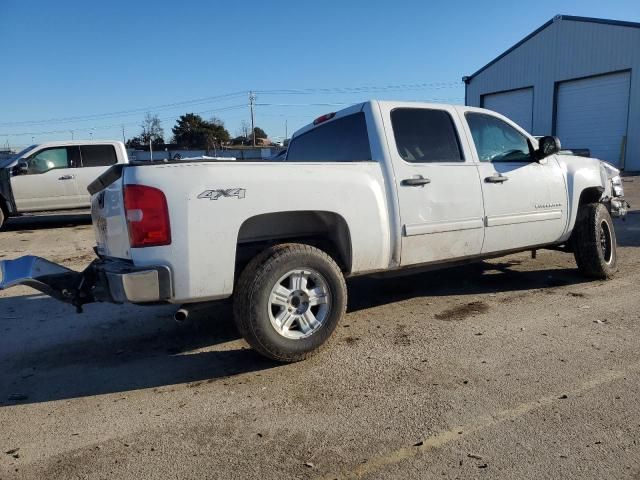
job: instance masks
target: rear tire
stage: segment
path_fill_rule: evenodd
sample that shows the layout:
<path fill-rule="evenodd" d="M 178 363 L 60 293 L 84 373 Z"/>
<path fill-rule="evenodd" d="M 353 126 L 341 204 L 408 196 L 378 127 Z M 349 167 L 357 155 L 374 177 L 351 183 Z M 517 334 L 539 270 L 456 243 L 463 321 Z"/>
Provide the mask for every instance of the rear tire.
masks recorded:
<path fill-rule="evenodd" d="M 1 230 L 5 222 L 6 218 L 4 212 L 0 206 L 0 230 Z"/>
<path fill-rule="evenodd" d="M 346 311 L 347 293 L 344 276 L 335 261 L 322 250 L 305 244 L 283 244 L 270 247 L 252 259 L 241 274 L 234 295 L 234 317 L 238 329 L 249 345 L 266 357 L 283 362 L 295 362 L 305 359 L 317 351 L 330 337 Z"/>
<path fill-rule="evenodd" d="M 617 270 L 617 264 L 616 237 L 613 222 L 607 209 L 602 203 L 589 203 L 579 208 L 573 235 L 574 256 L 579 269 L 582 274 L 590 278 L 603 279 L 611 278 Z"/>

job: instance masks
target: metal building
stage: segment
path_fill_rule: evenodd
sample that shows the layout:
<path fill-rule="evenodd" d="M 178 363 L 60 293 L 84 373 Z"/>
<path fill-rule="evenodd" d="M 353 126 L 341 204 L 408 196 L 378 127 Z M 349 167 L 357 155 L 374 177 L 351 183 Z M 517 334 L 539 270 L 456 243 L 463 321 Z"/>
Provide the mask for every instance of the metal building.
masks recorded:
<path fill-rule="evenodd" d="M 600 158 L 628 171 L 640 171 L 640 23 L 558 15 L 472 75 L 464 78 L 466 105 L 486 107 L 506 115 L 534 135 L 557 135 L 565 148 L 589 148 L 593 157 Z"/>

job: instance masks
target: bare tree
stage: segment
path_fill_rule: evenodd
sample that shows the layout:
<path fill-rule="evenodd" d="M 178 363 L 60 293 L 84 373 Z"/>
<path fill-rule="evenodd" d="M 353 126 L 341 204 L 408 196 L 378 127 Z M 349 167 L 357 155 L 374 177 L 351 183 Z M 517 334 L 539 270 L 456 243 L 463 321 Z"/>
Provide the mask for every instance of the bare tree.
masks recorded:
<path fill-rule="evenodd" d="M 240 126 L 240 136 L 247 138 L 251 135 L 251 127 L 248 121 L 244 120 L 242 120 Z"/>
<path fill-rule="evenodd" d="M 214 126 L 220 127 L 224 127 L 224 121 L 218 117 L 214 116 L 210 118 L 209 123 Z"/>
<path fill-rule="evenodd" d="M 155 114 L 153 115 L 147 112 L 141 125 L 142 131 L 140 138 L 143 143 L 148 144 L 151 138 L 154 145 L 164 145 L 164 132 L 159 117 Z"/>

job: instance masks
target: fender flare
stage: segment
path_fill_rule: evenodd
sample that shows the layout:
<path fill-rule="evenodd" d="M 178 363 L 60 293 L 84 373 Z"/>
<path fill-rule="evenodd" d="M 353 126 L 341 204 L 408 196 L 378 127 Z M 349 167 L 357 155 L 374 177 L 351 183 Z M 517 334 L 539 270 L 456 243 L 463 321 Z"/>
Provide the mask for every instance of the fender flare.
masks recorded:
<path fill-rule="evenodd" d="M 579 208 L 582 202 L 588 200 L 588 202 L 599 201 L 606 189 L 606 185 L 600 174 L 599 170 L 595 171 L 590 168 L 578 168 L 580 169 L 570 170 L 567 173 L 568 201 L 568 221 L 565 239 L 569 237 L 573 231 L 576 221 Z"/>

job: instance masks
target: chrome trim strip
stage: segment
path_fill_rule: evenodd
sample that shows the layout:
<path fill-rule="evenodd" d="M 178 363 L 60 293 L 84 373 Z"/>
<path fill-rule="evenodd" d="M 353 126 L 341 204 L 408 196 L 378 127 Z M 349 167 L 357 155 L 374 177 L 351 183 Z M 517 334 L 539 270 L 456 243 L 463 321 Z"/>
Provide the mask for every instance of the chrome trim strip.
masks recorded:
<path fill-rule="evenodd" d="M 484 224 L 482 218 L 474 218 L 472 219 L 465 219 L 451 222 L 451 221 L 425 223 L 406 225 L 404 225 L 403 232 L 404 236 L 406 237 L 418 235 L 449 232 L 483 228 Z"/>
<path fill-rule="evenodd" d="M 512 214 L 488 217 L 486 217 L 486 227 L 500 226 L 523 223 L 553 220 L 558 220 L 562 218 L 562 210 L 551 210 L 551 211 L 516 214 Z"/>

